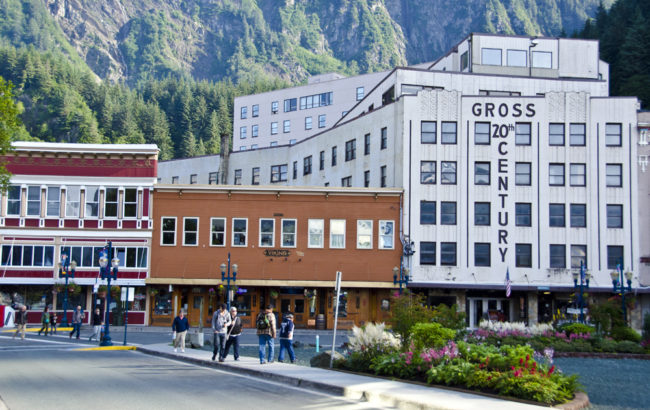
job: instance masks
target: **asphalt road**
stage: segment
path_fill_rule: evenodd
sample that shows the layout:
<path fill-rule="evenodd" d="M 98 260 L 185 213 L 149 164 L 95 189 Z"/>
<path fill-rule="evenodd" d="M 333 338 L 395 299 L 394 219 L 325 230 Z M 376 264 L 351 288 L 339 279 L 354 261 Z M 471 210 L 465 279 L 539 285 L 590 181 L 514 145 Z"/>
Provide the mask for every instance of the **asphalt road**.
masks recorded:
<path fill-rule="evenodd" d="M 349 401 L 330 395 L 212 369 L 142 354 L 135 351 L 79 351 L 74 349 L 84 347 L 83 339 L 70 341 L 67 337 L 41 338 L 29 335 L 27 340 L 12 339 L 4 333 L 0 338 L 0 398 L 10 410 L 35 409 L 205 409 L 248 409 L 327 408 L 362 409 L 373 408 L 367 404 Z"/>

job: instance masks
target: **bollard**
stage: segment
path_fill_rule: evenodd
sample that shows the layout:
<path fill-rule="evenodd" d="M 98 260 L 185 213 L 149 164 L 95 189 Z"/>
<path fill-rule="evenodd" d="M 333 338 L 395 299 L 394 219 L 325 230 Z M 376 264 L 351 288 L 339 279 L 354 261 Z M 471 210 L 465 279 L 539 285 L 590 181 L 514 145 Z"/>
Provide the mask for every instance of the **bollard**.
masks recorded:
<path fill-rule="evenodd" d="M 316 353 L 320 352 L 319 351 L 319 336 L 317 333 L 316 338 Z"/>

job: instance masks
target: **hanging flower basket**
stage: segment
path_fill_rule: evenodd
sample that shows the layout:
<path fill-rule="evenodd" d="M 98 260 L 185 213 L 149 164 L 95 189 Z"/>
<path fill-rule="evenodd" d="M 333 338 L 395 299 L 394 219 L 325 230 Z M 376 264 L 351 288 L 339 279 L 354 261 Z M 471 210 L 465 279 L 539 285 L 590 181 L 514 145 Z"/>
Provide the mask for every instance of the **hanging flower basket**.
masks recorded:
<path fill-rule="evenodd" d="M 111 286 L 111 297 L 116 298 L 120 296 L 121 296 L 121 290 L 120 286 L 116 285 L 115 286 Z"/>
<path fill-rule="evenodd" d="M 279 292 L 275 290 L 271 290 L 273 291 L 270 291 L 270 298 L 273 299 L 277 299 L 279 296 Z"/>
<path fill-rule="evenodd" d="M 154 288 L 150 288 L 149 290 L 149 294 L 151 297 L 155 297 L 159 292 L 159 289 Z"/>
<path fill-rule="evenodd" d="M 55 283 L 53 289 L 53 294 L 63 293 L 65 290 L 65 284 L 63 283 Z"/>
<path fill-rule="evenodd" d="M 105 298 L 107 293 L 107 286 L 105 285 L 99 285 L 97 293 L 98 297 L 103 298 Z"/>
<path fill-rule="evenodd" d="M 68 292 L 73 295 L 77 295 L 81 293 L 82 289 L 82 287 L 74 282 L 69 282 L 68 285 Z"/>

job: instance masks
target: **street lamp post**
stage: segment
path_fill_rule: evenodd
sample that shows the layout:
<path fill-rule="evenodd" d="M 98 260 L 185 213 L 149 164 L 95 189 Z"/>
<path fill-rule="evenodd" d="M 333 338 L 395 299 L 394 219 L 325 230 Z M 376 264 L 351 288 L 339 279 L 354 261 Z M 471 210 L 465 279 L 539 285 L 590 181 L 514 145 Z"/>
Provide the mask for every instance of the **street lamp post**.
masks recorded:
<path fill-rule="evenodd" d="M 403 284 L 406 288 L 410 279 L 409 275 L 410 271 L 408 267 L 403 266 L 403 263 L 400 263 L 400 267 L 394 267 L 393 270 L 394 276 L 393 274 L 394 283 L 395 285 L 399 284 L 399 293 L 401 294 L 403 290 Z"/>
<path fill-rule="evenodd" d="M 530 39 L 528 56 L 529 60 L 528 62 L 529 70 L 529 77 L 532 77 L 532 49 L 538 45 L 540 41 L 535 38 Z"/>
<path fill-rule="evenodd" d="M 238 264 L 231 264 L 231 257 L 229 252 L 228 256 L 227 265 L 223 262 L 220 266 L 222 278 L 222 282 L 226 280 L 227 300 L 227 304 L 228 312 L 230 309 L 231 299 L 230 288 L 230 284 L 231 280 L 235 283 L 238 268 Z M 232 267 L 232 276 L 231 273 L 231 265 Z"/>
<path fill-rule="evenodd" d="M 59 270 L 59 278 L 65 278 L 65 287 L 63 305 L 63 317 L 61 323 L 61 327 L 68 327 L 69 325 L 67 318 L 68 291 L 68 282 L 69 278 L 74 278 L 76 268 L 77 264 L 75 260 L 71 262 L 70 261 L 67 254 L 63 253 L 61 255 L 61 260 L 58 264 Z"/>
<path fill-rule="evenodd" d="M 109 257 L 113 256 L 112 244 L 109 240 L 107 246 L 101 250 L 99 255 L 100 273 L 102 280 L 107 280 L 106 312 L 104 337 L 100 345 L 103 346 L 112 346 L 113 344 L 109 332 L 110 328 L 109 324 L 110 314 L 111 292 L 111 280 L 117 280 L 119 260 L 118 258 L 111 258 L 111 265 L 109 265 Z"/>
<path fill-rule="evenodd" d="M 583 261 L 581 261 L 580 270 L 573 272 L 574 288 L 578 294 L 577 301 L 580 311 L 579 321 L 582 323 L 585 323 L 584 312 L 584 306 L 583 289 L 589 289 L 590 274 L 587 270 L 585 266 Z"/>
<path fill-rule="evenodd" d="M 630 271 L 623 273 L 623 267 L 622 263 L 617 265 L 616 270 L 610 272 L 611 279 L 612 277 L 613 291 L 616 293 L 620 292 L 622 300 L 622 304 L 623 318 L 626 325 L 627 325 L 627 315 L 625 299 L 625 294 L 632 291 L 632 286 L 631 288 L 633 273 Z M 625 286 L 624 277 L 627 283 L 627 287 Z"/>

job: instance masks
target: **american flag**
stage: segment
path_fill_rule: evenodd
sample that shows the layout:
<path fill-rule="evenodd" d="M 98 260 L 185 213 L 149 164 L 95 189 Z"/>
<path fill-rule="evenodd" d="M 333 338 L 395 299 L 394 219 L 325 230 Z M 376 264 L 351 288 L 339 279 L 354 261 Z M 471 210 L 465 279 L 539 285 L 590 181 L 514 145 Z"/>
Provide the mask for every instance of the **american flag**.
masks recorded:
<path fill-rule="evenodd" d="M 509 268 L 507 268 L 505 284 L 505 287 L 506 297 L 510 297 L 511 293 L 511 281 L 509 275 Z"/>

